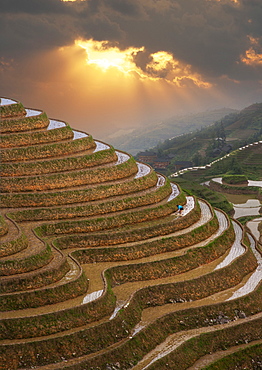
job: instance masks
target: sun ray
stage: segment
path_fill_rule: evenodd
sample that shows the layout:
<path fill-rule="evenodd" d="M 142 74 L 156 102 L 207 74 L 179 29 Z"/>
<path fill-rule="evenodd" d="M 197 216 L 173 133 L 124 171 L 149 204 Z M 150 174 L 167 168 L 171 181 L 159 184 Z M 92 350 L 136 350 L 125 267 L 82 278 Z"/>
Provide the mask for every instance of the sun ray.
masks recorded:
<path fill-rule="evenodd" d="M 200 88 L 207 88 L 211 87 L 211 84 L 203 79 L 201 75 L 193 71 L 192 66 L 174 58 L 173 54 L 165 51 L 160 51 L 150 54 L 148 59 L 148 63 L 143 70 L 136 65 L 135 58 L 139 52 L 143 52 L 146 50 L 143 46 L 138 48 L 132 47 L 121 49 L 116 46 L 111 46 L 108 41 L 96 41 L 91 39 L 89 40 L 75 40 L 75 46 L 83 48 L 86 52 L 86 63 L 97 67 L 101 70 L 105 72 L 107 71 L 111 73 L 118 71 L 127 75 L 132 76 L 136 75 L 139 79 L 155 81 L 163 80 L 179 87 L 192 84 Z"/>

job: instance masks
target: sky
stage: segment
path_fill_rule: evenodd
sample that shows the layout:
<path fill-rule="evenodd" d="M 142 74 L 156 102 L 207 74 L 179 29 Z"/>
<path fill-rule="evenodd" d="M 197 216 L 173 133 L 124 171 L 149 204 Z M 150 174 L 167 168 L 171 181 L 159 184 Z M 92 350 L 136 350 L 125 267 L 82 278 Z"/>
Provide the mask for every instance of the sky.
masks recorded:
<path fill-rule="evenodd" d="M 111 134 L 120 130 L 138 128 L 158 122 L 171 116 L 227 107 L 241 109 L 253 103 L 262 102 L 262 0 L 79 0 L 73 1 L 51 0 L 0 0 L 0 96 L 20 100 L 26 107 L 44 110 L 50 118 L 65 120 L 74 128 L 81 129 L 104 141 Z"/>

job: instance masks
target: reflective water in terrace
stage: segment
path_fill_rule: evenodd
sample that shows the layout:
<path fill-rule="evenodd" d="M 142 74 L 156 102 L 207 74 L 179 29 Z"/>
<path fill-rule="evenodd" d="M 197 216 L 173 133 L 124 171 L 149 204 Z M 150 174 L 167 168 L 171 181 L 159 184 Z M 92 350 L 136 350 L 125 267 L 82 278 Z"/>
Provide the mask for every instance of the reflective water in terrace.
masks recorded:
<path fill-rule="evenodd" d="M 86 133 L 78 131 L 73 130 L 73 134 L 74 134 L 73 140 L 75 140 L 83 137 L 87 137 L 88 135 Z"/>
<path fill-rule="evenodd" d="M 259 233 L 258 227 L 260 223 L 261 221 L 262 223 L 262 217 L 258 217 L 260 218 L 257 218 L 251 221 L 247 222 L 247 227 L 249 228 L 256 239 L 259 240 L 260 236 L 260 231 Z"/>
<path fill-rule="evenodd" d="M 58 128 L 64 127 L 66 126 L 65 122 L 55 120 L 51 119 L 49 124 L 47 128 L 47 130 L 50 130 Z"/>
<path fill-rule="evenodd" d="M 261 214 L 259 213 L 261 206 L 261 204 L 259 200 L 257 199 L 248 199 L 245 203 L 235 204 L 233 204 L 235 213 L 234 214 L 234 218 L 236 218 L 236 219 L 243 216 L 255 216 Z"/>
<path fill-rule="evenodd" d="M 96 145 L 96 147 L 94 151 L 95 152 L 96 152 L 108 149 L 110 148 L 110 146 L 101 142 L 97 141 L 95 141 Z"/>
<path fill-rule="evenodd" d="M 236 219 L 240 217 L 247 216 L 254 216 L 259 215 L 260 207 L 262 206 L 261 202 L 257 199 L 256 200 L 256 195 L 238 194 L 230 194 L 221 192 L 227 199 L 227 200 L 233 204 L 233 207 L 235 212 L 233 217 Z M 248 186 L 253 186 L 262 187 L 262 181 L 256 181 L 248 180 Z M 222 177 L 218 177 L 220 178 L 213 178 L 212 180 L 219 183 L 222 183 Z M 208 182 L 204 184 L 208 184 L 210 182 Z"/>
<path fill-rule="evenodd" d="M 130 156 L 126 154 L 121 152 L 115 151 L 116 154 L 118 158 L 118 160 L 116 164 L 116 165 L 126 162 L 130 157 Z"/>
<path fill-rule="evenodd" d="M 137 161 L 138 171 L 135 177 L 135 178 L 139 178 L 144 176 L 148 174 L 150 171 L 151 170 L 150 167 L 142 163 L 138 162 Z"/>
<path fill-rule="evenodd" d="M 158 181 L 156 186 L 159 187 L 163 186 L 166 180 L 164 176 L 158 174 Z"/>
<path fill-rule="evenodd" d="M 42 112 L 43 111 L 30 109 L 25 109 L 26 113 L 26 116 L 24 117 L 28 117 L 40 115 Z"/>
<path fill-rule="evenodd" d="M 220 193 L 222 194 L 226 197 L 228 201 L 232 203 L 235 211 L 233 217 L 236 219 L 243 216 L 259 216 L 260 214 L 259 212 L 262 205 L 260 201 L 258 199 L 257 200 L 255 195 L 249 194 L 250 195 L 244 194 L 234 194 Z"/>
<path fill-rule="evenodd" d="M 168 201 L 170 201 L 176 197 L 179 193 L 179 189 L 178 188 L 175 184 L 171 183 L 172 191 L 171 195 L 169 196 Z"/>
<path fill-rule="evenodd" d="M 226 257 L 215 269 L 220 269 L 227 266 L 238 257 L 244 253 L 245 252 L 245 248 L 243 247 L 241 243 L 242 237 L 242 229 L 237 223 L 233 221 L 233 225 L 235 234 L 235 240 L 231 248 L 229 253 Z"/>
<path fill-rule="evenodd" d="M 5 98 L 1 98 L 0 101 L 0 105 L 7 105 L 16 104 L 17 102 L 13 100 Z"/>
<path fill-rule="evenodd" d="M 257 260 L 258 264 L 258 266 L 254 273 L 252 274 L 248 280 L 245 285 L 238 290 L 234 292 L 234 294 L 227 300 L 238 298 L 251 292 L 254 290 L 262 279 L 262 258 L 260 253 L 256 250 L 255 245 L 255 241 L 253 237 L 249 234 L 248 235 L 249 239 L 251 248 Z"/>
<path fill-rule="evenodd" d="M 86 295 L 83 300 L 82 304 L 88 303 L 97 299 L 102 295 L 104 290 L 102 289 L 103 290 L 99 290 Z"/>

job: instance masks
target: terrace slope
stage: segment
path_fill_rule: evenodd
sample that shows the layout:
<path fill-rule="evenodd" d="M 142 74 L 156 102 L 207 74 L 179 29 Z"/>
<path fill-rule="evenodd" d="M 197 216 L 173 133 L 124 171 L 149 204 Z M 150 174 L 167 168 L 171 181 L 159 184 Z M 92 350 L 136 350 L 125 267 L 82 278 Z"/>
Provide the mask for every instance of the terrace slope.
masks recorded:
<path fill-rule="evenodd" d="M 50 119 L 41 111 L 26 108 L 19 102 L 3 97 L 0 101 L 1 117 L 1 184 L 0 251 L 1 369 L 99 369 L 190 368 L 199 357 L 245 342 L 243 356 L 252 352 L 255 362 L 259 364 L 260 342 L 262 338 L 261 311 L 261 254 L 254 237 L 219 209 L 213 209 L 206 201 L 185 195 L 177 184 L 172 183 L 164 176 L 153 171 L 150 166 L 135 161 L 133 157 L 93 138 L 89 134 L 74 130 L 65 122 Z M 194 341 L 194 352 L 184 360 L 183 354 L 191 337 Z M 182 214 L 177 212 L 177 204 L 183 204 Z M 210 331 L 216 333 L 214 342 L 210 341 Z M 223 356 L 215 355 L 217 361 Z"/>

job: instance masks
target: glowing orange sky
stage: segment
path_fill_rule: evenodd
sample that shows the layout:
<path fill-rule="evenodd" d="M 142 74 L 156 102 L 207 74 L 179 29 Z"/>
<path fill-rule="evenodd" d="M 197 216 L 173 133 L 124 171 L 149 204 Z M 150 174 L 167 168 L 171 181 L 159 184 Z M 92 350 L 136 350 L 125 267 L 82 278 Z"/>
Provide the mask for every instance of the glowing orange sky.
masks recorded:
<path fill-rule="evenodd" d="M 28 107 L 44 109 L 51 118 L 62 118 L 73 126 L 105 139 L 109 133 L 155 123 L 174 115 L 224 107 L 241 108 L 262 99 L 262 42 L 261 27 L 262 3 L 244 0 L 191 0 L 184 1 L 172 0 L 116 0 L 38 1 L 31 7 L 29 1 L 27 9 L 20 0 L 0 2 L 0 73 L 1 95 L 22 101 Z"/>
<path fill-rule="evenodd" d="M 163 77 L 163 73 L 165 74 L 164 79 L 179 86 L 181 85 L 183 80 L 190 80 L 195 84 L 204 88 L 211 87 L 211 84 L 203 80 L 203 79 L 199 74 L 192 72 L 192 66 L 183 64 L 174 58 L 171 53 L 164 51 L 159 51 L 150 55 L 151 59 L 150 63 L 147 64 L 146 71 L 142 71 L 135 63 L 133 59 L 137 54 L 145 49 L 143 46 L 139 48 L 130 48 L 122 50 L 115 46 L 111 47 L 107 41 L 101 41 L 99 42 L 91 39 L 86 41 L 80 40 L 76 40 L 75 45 L 83 48 L 86 52 L 87 56 L 86 61 L 87 65 L 96 65 L 103 71 L 113 72 L 114 67 L 124 74 L 129 74 L 136 73 L 140 79 L 156 81 Z"/>
<path fill-rule="evenodd" d="M 96 135 L 103 135 L 109 131 L 120 129 L 124 126 L 138 127 L 141 121 L 157 121 L 162 117 L 168 117 L 172 115 L 175 107 L 179 110 L 182 104 L 194 105 L 194 98 L 188 89 L 188 83 L 197 90 L 206 90 L 209 96 L 216 93 L 208 91 L 212 85 L 207 81 L 203 80 L 200 75 L 192 71 L 192 67 L 178 62 L 168 53 L 162 51 L 152 55 L 152 59 L 145 72 L 138 68 L 131 58 L 141 49 L 131 48 L 122 51 L 117 48 L 105 47 L 106 43 L 94 42 L 93 40 L 81 41 L 77 40 L 74 45 L 61 48 L 53 53 L 43 54 L 32 60 L 28 67 L 31 74 L 36 73 L 42 67 L 42 71 L 51 62 L 53 71 L 47 80 L 42 72 L 42 80 L 39 84 L 34 100 L 41 100 L 41 94 L 48 105 L 49 115 L 57 114 L 58 107 L 63 106 L 63 113 L 62 117 L 74 126 L 74 117 L 81 117 L 81 123 L 86 116 L 87 130 Z M 47 102 L 46 97 L 47 91 L 52 91 L 52 96 Z M 100 130 L 92 125 L 92 121 L 99 122 Z M 161 73 L 165 73 L 165 78 L 160 78 Z M 111 122 L 107 128 L 106 122 Z M 197 99 L 195 105 L 197 109 Z"/>
<path fill-rule="evenodd" d="M 47 109 L 42 105 L 49 115 L 66 120 L 73 126 L 77 126 L 103 138 L 110 132 L 119 130 L 125 127 L 139 127 L 141 122 L 158 121 L 163 117 L 167 118 L 173 114 L 174 108 L 180 114 L 187 105 L 192 109 L 199 110 L 198 93 L 205 95 L 207 100 L 211 98 L 218 101 L 225 99 L 211 81 L 207 81 L 189 65 L 178 61 L 169 52 L 161 51 L 151 54 L 151 60 L 143 71 L 135 64 L 133 58 L 139 51 L 143 51 L 145 47 L 137 48 L 129 48 L 122 50 L 115 46 L 111 47 L 107 41 L 98 42 L 91 40 L 76 40 L 74 45 L 63 47 L 53 52 L 41 54 L 32 59 L 26 67 L 35 78 L 41 68 L 41 78 L 37 84 L 37 92 L 31 99 L 31 107 L 38 106 L 37 101 L 45 101 Z M 248 50 L 240 62 L 249 64 L 258 62 L 259 55 Z M 45 75 L 46 66 L 51 64 L 52 75 L 47 70 Z M 239 82 L 234 80 L 233 84 Z"/>

